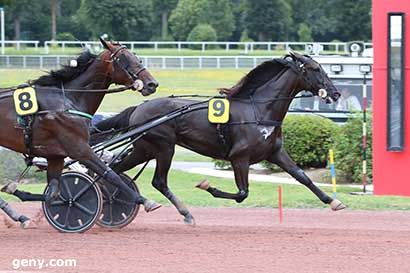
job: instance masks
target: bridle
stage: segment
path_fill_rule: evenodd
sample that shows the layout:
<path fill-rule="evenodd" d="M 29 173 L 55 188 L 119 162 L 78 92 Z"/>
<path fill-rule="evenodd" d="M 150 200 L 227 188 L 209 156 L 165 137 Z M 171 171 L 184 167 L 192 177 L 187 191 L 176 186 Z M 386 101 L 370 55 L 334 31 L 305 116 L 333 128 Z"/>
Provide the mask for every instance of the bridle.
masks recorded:
<path fill-rule="evenodd" d="M 113 51 L 109 49 L 110 53 L 111 51 L 110 58 L 114 65 L 117 65 L 122 70 L 127 73 L 128 76 L 132 81 L 133 82 L 139 79 L 139 75 L 142 71 L 146 70 L 145 66 L 142 65 L 142 60 L 140 59 L 136 56 L 136 57 L 139 61 L 140 64 L 138 69 L 137 72 L 133 72 L 130 68 L 130 65 L 128 60 L 125 56 L 124 54 L 120 54 L 122 51 L 127 49 L 126 45 L 122 45 L 118 47 Z"/>

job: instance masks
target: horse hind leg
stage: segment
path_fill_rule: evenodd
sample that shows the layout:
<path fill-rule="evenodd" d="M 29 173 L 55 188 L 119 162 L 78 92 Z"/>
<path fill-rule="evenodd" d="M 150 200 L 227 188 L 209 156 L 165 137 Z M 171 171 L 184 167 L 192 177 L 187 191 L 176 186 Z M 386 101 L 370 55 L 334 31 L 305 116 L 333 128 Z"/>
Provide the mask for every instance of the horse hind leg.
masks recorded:
<path fill-rule="evenodd" d="M 194 218 L 188 209 L 183 203 L 169 188 L 167 179 L 169 170 L 171 165 L 172 158 L 174 154 L 174 147 L 165 147 L 158 149 L 161 151 L 155 156 L 156 160 L 156 167 L 154 175 L 152 182 L 153 187 L 159 191 L 175 206 L 177 210 L 184 218 L 184 222 L 189 225 L 195 226 L 195 220 Z"/>
<path fill-rule="evenodd" d="M 17 212 L 14 208 L 13 208 L 4 200 L 0 198 L 0 208 L 12 219 L 17 222 L 20 222 L 22 228 L 26 228 L 28 227 L 30 223 L 30 219 L 26 216 Z"/>
<path fill-rule="evenodd" d="M 248 186 L 249 160 L 245 159 L 241 159 L 239 160 L 235 160 L 231 162 L 234 171 L 236 186 L 237 184 L 238 192 L 236 193 L 230 193 L 222 191 L 216 188 L 210 186 L 210 183 L 206 180 L 201 181 L 196 187 L 209 192 L 214 198 L 232 199 L 239 203 L 243 202 L 248 196 L 249 191 Z"/>
<path fill-rule="evenodd" d="M 325 204 L 329 204 L 332 210 L 336 211 L 344 209 L 346 207 L 343 203 L 336 199 L 333 199 L 317 187 L 301 168 L 299 168 L 296 164 L 285 151 L 281 149 L 268 159 L 269 162 L 276 164 L 293 177 L 299 182 L 304 185 L 308 188 Z"/>

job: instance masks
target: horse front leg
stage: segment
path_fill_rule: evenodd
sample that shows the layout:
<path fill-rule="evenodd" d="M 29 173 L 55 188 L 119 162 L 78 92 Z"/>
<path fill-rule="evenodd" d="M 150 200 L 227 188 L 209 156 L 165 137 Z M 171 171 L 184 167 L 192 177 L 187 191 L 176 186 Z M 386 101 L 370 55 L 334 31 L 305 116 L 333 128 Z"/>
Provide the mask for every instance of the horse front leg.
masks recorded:
<path fill-rule="evenodd" d="M 293 177 L 299 182 L 304 185 L 312 191 L 322 202 L 326 204 L 330 204 L 331 208 L 335 211 L 344 209 L 346 207 L 343 203 L 336 199 L 333 199 L 316 186 L 312 181 L 305 173 L 302 169 L 297 166 L 297 165 L 283 149 L 279 149 L 278 151 L 274 153 L 271 157 L 267 159 L 270 162 L 276 164 Z"/>
<path fill-rule="evenodd" d="M 45 202 L 48 203 L 53 200 L 57 198 L 60 192 L 60 180 L 61 176 L 64 166 L 64 158 L 60 158 L 52 159 L 48 159 L 47 162 L 48 163 L 47 168 L 47 178 L 49 189 L 45 197 Z M 30 200 L 33 201 L 37 201 L 35 200 Z"/>
<path fill-rule="evenodd" d="M 248 179 L 249 169 L 250 163 L 249 165 L 249 160 L 242 159 L 240 160 L 234 160 L 230 162 L 233 168 L 235 179 L 236 184 L 238 189 L 238 193 L 230 193 L 222 191 L 216 188 L 210 186 L 209 180 L 204 180 L 197 185 L 198 188 L 208 191 L 212 196 L 217 198 L 232 199 L 239 203 L 243 201 L 248 197 L 249 189 Z"/>
<path fill-rule="evenodd" d="M 156 167 L 154 175 L 152 182 L 153 187 L 159 191 L 175 206 L 178 211 L 184 218 L 184 222 L 189 225 L 195 226 L 195 222 L 194 218 L 188 209 L 180 199 L 172 192 L 168 186 L 168 175 L 174 153 L 174 146 L 169 147 L 160 147 L 161 152 L 156 155 Z"/>

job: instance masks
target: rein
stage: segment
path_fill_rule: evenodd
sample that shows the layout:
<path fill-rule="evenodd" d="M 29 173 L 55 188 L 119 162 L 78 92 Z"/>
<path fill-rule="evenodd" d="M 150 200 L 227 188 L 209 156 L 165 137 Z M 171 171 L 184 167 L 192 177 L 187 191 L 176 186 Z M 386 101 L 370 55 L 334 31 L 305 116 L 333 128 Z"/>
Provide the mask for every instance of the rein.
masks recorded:
<path fill-rule="evenodd" d="M 314 95 L 310 94 L 305 94 L 307 95 L 303 95 L 292 97 L 279 97 L 271 99 L 265 100 L 257 100 L 249 98 L 233 98 L 231 97 L 227 100 L 236 101 L 248 101 L 256 103 L 268 103 L 276 101 L 285 100 L 301 99 L 306 98 L 314 97 Z M 166 98 L 209 98 L 209 100 L 204 101 L 204 103 L 209 101 L 210 99 L 217 98 L 226 98 L 226 96 L 220 95 L 213 96 L 207 95 L 194 94 L 192 95 L 171 95 Z"/>
<path fill-rule="evenodd" d="M 133 83 L 132 85 L 120 87 L 109 89 L 87 89 L 89 90 L 83 89 L 63 89 L 56 87 L 54 87 L 42 86 L 41 89 L 57 90 L 56 89 L 62 90 L 65 92 L 73 92 L 94 93 L 103 93 L 110 94 L 122 92 L 126 90 L 133 89 L 134 91 L 135 87 Z M 14 91 L 18 89 L 28 87 L 33 85 L 28 84 L 24 84 L 14 87 L 9 87 L 4 89 L 6 90 L 0 90 L 0 100 L 6 98 L 11 97 Z"/>

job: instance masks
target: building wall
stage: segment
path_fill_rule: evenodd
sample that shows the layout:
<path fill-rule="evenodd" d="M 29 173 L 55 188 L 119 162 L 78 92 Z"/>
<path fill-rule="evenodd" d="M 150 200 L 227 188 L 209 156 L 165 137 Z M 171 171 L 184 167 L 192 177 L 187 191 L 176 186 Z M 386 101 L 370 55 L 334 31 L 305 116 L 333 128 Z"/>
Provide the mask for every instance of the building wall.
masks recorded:
<path fill-rule="evenodd" d="M 373 113 L 374 117 L 373 134 L 373 157 L 374 193 L 380 195 L 401 195 L 410 196 L 410 99 L 410 16 L 410 1 L 406 0 L 373 0 L 372 14 L 374 55 L 373 74 Z M 405 13 L 405 49 L 404 56 L 405 60 L 404 87 L 404 150 L 401 152 L 391 152 L 387 151 L 387 125 L 388 59 L 388 12 L 401 12 Z"/>

